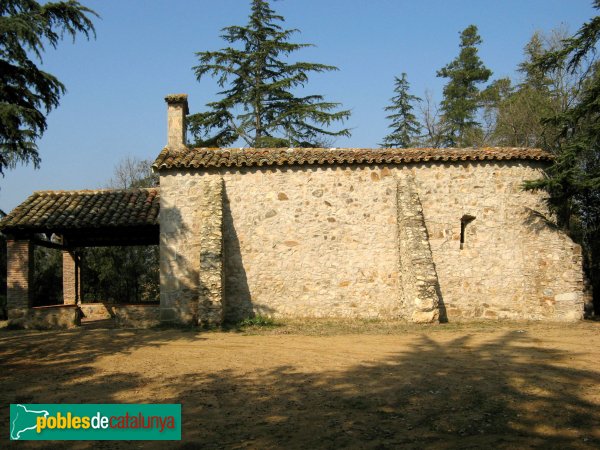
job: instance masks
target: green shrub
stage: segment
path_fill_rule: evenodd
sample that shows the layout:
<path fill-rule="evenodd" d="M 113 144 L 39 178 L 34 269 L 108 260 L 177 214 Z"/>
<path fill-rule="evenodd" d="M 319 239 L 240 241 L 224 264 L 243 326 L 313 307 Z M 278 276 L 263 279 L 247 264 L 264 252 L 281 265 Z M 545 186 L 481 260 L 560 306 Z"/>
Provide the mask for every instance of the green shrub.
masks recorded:
<path fill-rule="evenodd" d="M 275 327 L 279 325 L 273 318 L 259 315 L 243 319 L 239 323 L 239 327 L 258 327 L 262 328 L 269 327 Z"/>

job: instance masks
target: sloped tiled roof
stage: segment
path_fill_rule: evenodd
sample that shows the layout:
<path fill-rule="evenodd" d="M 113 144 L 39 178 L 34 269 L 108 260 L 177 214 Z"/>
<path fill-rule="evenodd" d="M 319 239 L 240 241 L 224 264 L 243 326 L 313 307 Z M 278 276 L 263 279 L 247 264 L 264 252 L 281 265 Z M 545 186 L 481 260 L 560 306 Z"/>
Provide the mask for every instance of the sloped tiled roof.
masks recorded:
<path fill-rule="evenodd" d="M 342 149 L 304 148 L 287 149 L 283 148 L 256 149 L 252 148 L 193 148 L 178 150 L 163 149 L 152 166 L 158 170 L 179 168 L 184 169 L 222 167 L 316 165 L 357 164 L 403 164 L 423 162 L 447 162 L 500 160 L 528 160 L 549 161 L 553 159 L 551 154 L 539 149 L 521 148 L 469 148 L 459 149 L 451 148 L 365 149 L 346 148 Z"/>
<path fill-rule="evenodd" d="M 5 231 L 27 231 L 36 232 L 68 230 L 148 226 L 158 225 L 159 201 L 159 188 L 148 188 L 145 189 L 107 190 L 53 191 L 39 191 L 35 192 L 16 208 L 0 221 L 0 230 Z"/>

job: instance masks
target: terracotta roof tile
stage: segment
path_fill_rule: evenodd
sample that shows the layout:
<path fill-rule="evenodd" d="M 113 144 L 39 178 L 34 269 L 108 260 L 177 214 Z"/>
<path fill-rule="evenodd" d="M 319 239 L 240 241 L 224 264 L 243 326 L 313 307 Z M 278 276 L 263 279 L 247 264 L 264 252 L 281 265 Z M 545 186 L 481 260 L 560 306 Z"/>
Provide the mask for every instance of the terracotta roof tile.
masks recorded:
<path fill-rule="evenodd" d="M 165 147 L 152 166 L 158 170 L 179 168 L 192 169 L 219 167 L 283 166 L 302 165 L 371 164 L 403 164 L 423 162 L 450 162 L 496 160 L 528 160 L 551 161 L 554 156 L 540 149 L 520 148 L 495 148 L 467 148 L 463 149 L 449 148 L 369 149 L 347 148 L 342 149 L 306 148 L 287 149 L 279 148 L 260 149 L 252 148 L 190 148 L 183 151 L 179 150 L 172 151 Z"/>
<path fill-rule="evenodd" d="M 0 221 L 0 229 L 6 232 L 21 230 L 20 231 L 42 232 L 47 230 L 56 231 L 67 229 L 91 229 L 103 227 L 129 227 L 158 225 L 159 201 L 159 188 L 150 188 L 146 189 L 108 190 L 56 191 L 36 191 L 25 201 Z"/>

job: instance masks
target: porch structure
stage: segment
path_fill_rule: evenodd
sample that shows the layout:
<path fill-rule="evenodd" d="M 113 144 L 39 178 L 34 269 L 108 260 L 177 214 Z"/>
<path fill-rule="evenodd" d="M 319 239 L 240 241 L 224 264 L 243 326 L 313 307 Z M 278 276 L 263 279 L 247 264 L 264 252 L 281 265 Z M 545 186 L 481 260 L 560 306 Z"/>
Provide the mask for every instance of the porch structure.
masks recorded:
<path fill-rule="evenodd" d="M 160 198 L 158 188 L 122 190 L 44 191 L 34 192 L 28 199 L 0 221 L 0 230 L 7 236 L 7 307 L 8 319 L 15 324 L 40 327 L 72 326 L 79 323 L 82 296 L 81 283 L 81 264 L 80 249 L 87 247 L 143 245 L 159 245 L 159 229 L 158 218 Z M 34 308 L 32 296 L 34 259 L 33 248 L 37 245 L 61 250 L 63 270 L 63 304 Z M 117 307 L 125 318 L 133 313 L 139 315 L 139 306 L 124 310 L 125 304 Z M 158 317 L 158 304 L 150 308 L 141 308 L 150 315 Z"/>

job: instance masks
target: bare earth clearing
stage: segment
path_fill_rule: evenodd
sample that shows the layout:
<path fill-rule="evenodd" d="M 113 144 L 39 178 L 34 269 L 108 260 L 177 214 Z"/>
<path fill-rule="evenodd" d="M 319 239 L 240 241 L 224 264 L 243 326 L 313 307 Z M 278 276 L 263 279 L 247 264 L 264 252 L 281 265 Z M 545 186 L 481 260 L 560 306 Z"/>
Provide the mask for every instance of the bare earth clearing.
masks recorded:
<path fill-rule="evenodd" d="M 183 412 L 183 442 L 112 442 L 12 443 L 15 448 L 373 448 L 596 448 L 600 447 L 600 322 L 568 324 L 521 324 L 516 323 L 445 325 L 418 327 L 386 323 L 331 323 L 288 324 L 274 329 L 237 332 L 205 332 L 181 330 L 148 330 L 86 329 L 46 332 L 0 330 L 2 447 L 9 445 L 8 403 L 181 403 Z"/>

